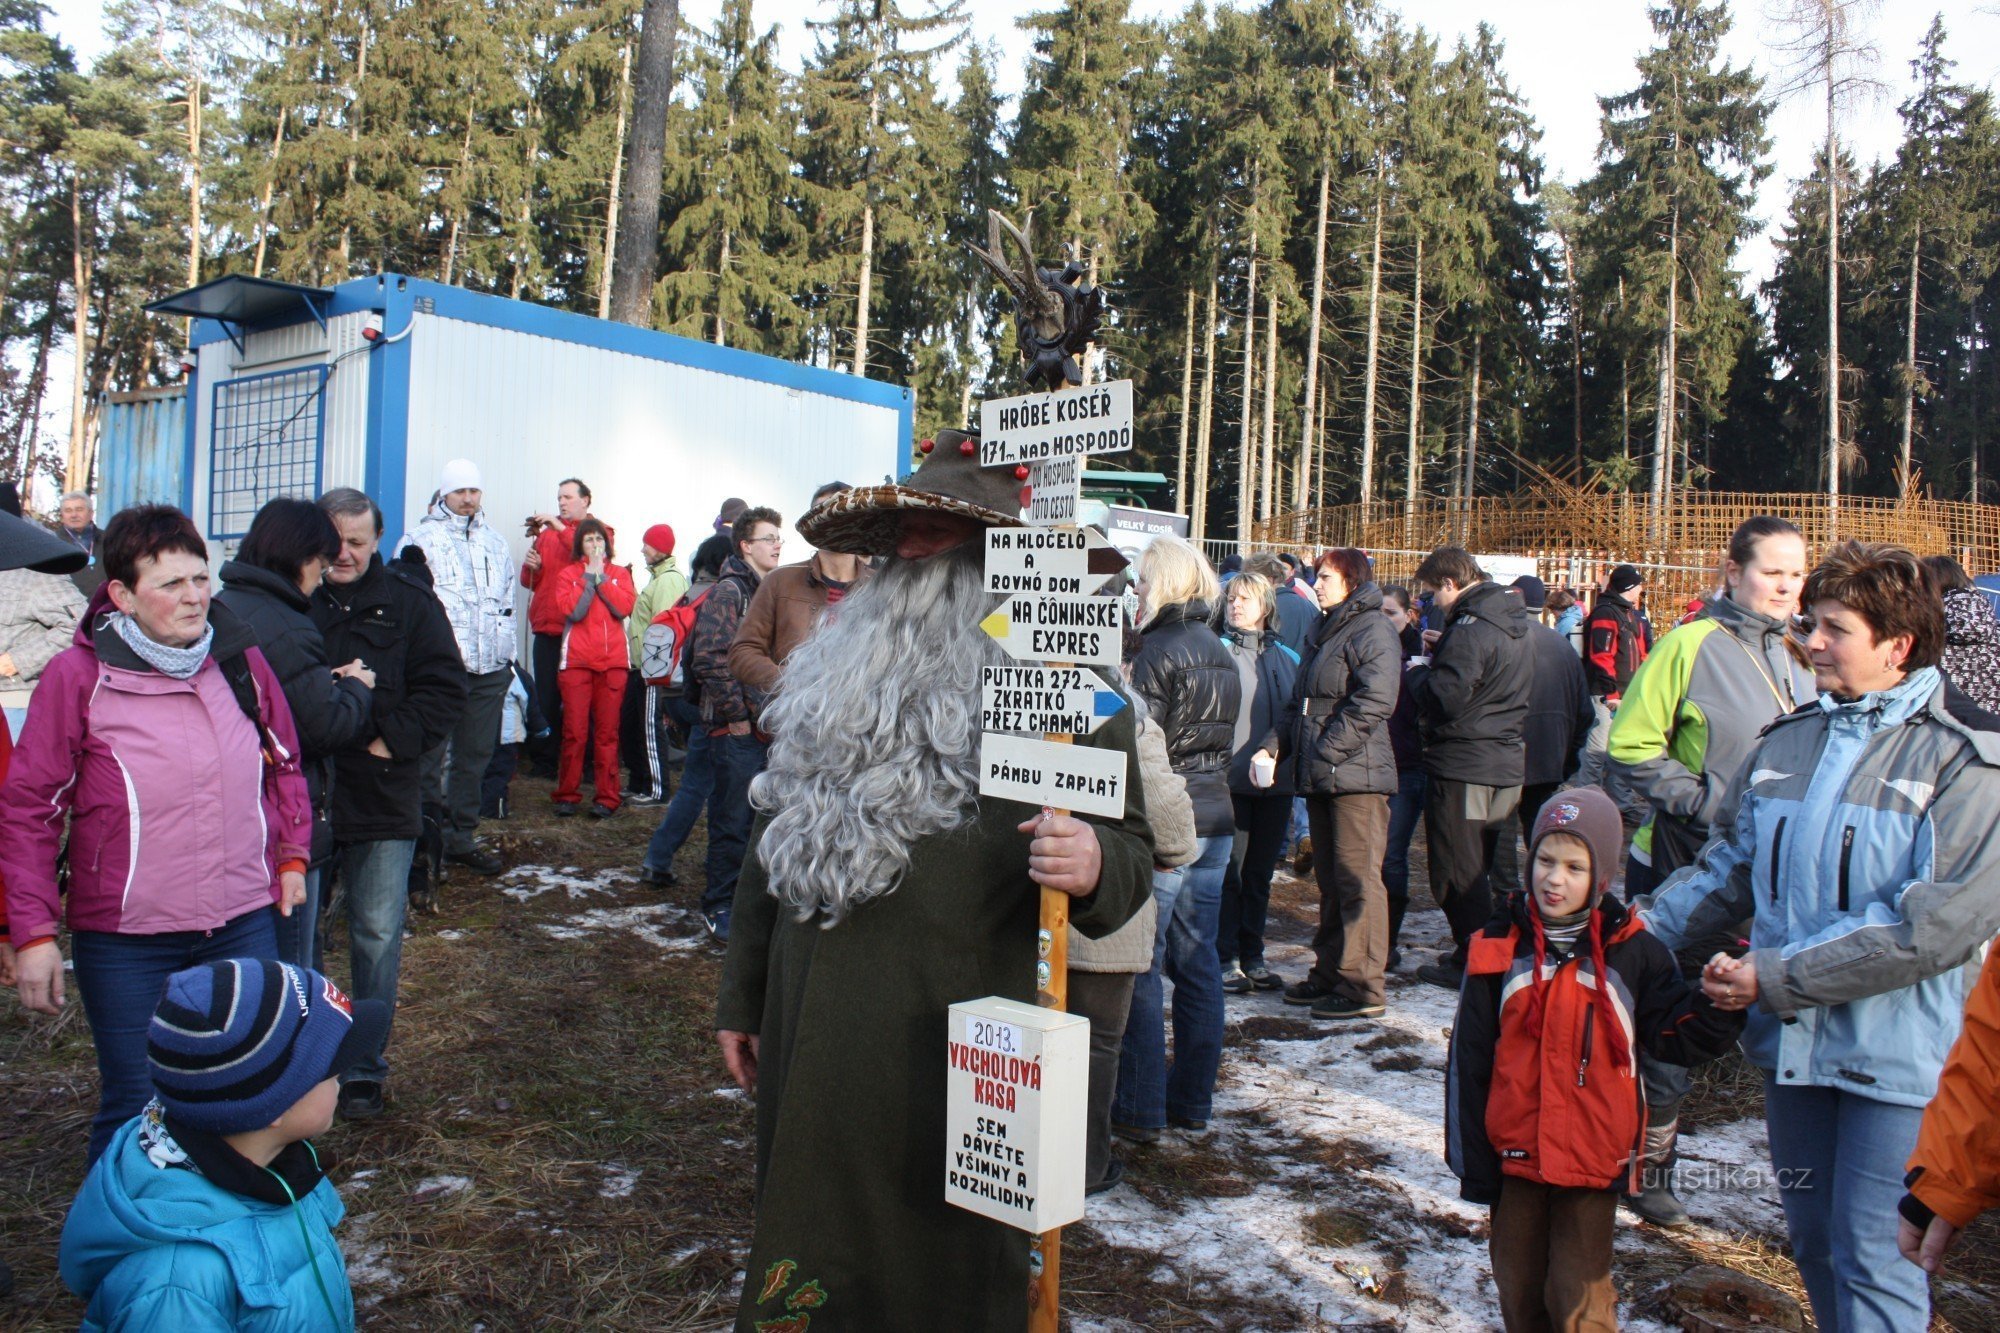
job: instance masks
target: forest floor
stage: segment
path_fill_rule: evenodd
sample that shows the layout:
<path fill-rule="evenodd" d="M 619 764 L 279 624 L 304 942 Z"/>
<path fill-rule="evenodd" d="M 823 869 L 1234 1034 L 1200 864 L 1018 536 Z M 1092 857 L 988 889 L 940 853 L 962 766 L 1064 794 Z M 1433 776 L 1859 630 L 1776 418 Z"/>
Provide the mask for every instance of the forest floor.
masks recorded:
<path fill-rule="evenodd" d="M 320 1143 L 349 1212 L 341 1234 L 364 1329 L 723 1329 L 730 1326 L 751 1231 L 752 1108 L 722 1071 L 710 1030 L 720 959 L 693 911 L 702 850 L 699 833 L 679 859 L 682 889 L 645 889 L 634 874 L 657 811 L 630 807 L 610 823 L 550 818 L 543 783 L 516 780 L 521 813 L 490 829 L 516 869 L 490 880 L 454 872 L 435 912 L 411 918 L 385 1117 L 332 1130 Z M 1064 1308 L 1073 1329 L 1486 1329 L 1499 1323 L 1485 1252 L 1486 1211 L 1463 1204 L 1442 1159 L 1443 1069 L 1454 998 L 1409 974 L 1443 936 L 1443 922 L 1419 887 L 1385 1022 L 1338 1027 L 1314 1022 L 1268 993 L 1233 998 L 1213 1134 L 1126 1152 L 1128 1175 L 1064 1235 Z M 88 1030 L 74 999 L 60 1020 L 34 1019 L 0 996 L 0 1253 L 16 1270 L 18 1292 L 0 1305 L 0 1329 L 73 1329 L 82 1311 L 55 1273 L 55 1246 L 76 1184 L 96 1087 Z M 1617 1244 L 1621 1316 L 1629 1328 L 1668 1328 L 1664 1285 L 1696 1263 L 1721 1264 L 1802 1295 L 1788 1257 L 1764 1143 L 1759 1080 L 1733 1058 L 1703 1073 L 1683 1138 L 1682 1191 L 1698 1225 L 1668 1234 L 1621 1216 Z M 1978 1228 L 1937 1287 L 1937 1329 L 1988 1329 L 2000 1304 L 2000 1227 Z M 1270 928 L 1270 962 L 1287 976 L 1301 975 L 1317 897 L 1309 883 L 1280 873 Z M 345 981 L 344 936 L 334 935 L 328 967 Z"/>

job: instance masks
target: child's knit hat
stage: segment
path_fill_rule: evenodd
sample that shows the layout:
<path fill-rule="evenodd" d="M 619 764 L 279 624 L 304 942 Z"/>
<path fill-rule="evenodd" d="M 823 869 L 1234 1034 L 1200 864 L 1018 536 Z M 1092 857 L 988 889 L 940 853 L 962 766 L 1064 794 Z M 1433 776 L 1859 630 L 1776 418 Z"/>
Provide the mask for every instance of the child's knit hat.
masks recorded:
<path fill-rule="evenodd" d="M 268 960 L 236 959 L 194 966 L 170 976 L 148 1031 L 148 1060 L 157 1095 L 169 1113 L 190 1126 L 219 1134 L 244 1133 L 271 1125 L 317 1085 L 379 1050 L 389 1032 L 389 1007 L 379 1000 L 352 1001 L 324 976 L 309 969 Z"/>
<path fill-rule="evenodd" d="M 1598 787 L 1578 787 L 1559 791 L 1543 805 L 1534 823 L 1528 845 L 1528 856 L 1531 865 L 1537 843 L 1551 832 L 1561 832 L 1580 838 L 1588 847 L 1592 863 L 1593 907 L 1608 889 L 1623 848 L 1623 830 L 1621 817 L 1615 803 Z"/>

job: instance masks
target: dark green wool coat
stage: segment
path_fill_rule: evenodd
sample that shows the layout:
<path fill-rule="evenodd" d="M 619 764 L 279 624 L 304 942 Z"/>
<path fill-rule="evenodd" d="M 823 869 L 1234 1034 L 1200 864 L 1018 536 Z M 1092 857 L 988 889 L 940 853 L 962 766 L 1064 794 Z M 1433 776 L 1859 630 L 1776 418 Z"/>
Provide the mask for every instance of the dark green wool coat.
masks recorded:
<path fill-rule="evenodd" d="M 757 1223 L 738 1319 L 738 1333 L 929 1330 L 1020 1332 L 1027 1318 L 1028 1236 L 944 1202 L 948 1005 L 993 995 L 1034 1002 L 1039 890 L 1027 876 L 1028 836 L 1015 831 L 1032 807 L 982 798 L 965 827 L 917 843 L 905 880 L 831 929 L 798 922 L 771 897 L 757 851 L 764 825 L 759 819 L 737 889 L 716 1027 L 761 1034 L 757 1112 Z M 1072 921 L 1086 937 L 1102 937 L 1127 921 L 1151 893 L 1152 852 L 1129 708 L 1083 743 L 1126 751 L 1128 802 L 1122 821 L 1095 820 L 1104 863 L 1097 891 L 1072 902 Z"/>

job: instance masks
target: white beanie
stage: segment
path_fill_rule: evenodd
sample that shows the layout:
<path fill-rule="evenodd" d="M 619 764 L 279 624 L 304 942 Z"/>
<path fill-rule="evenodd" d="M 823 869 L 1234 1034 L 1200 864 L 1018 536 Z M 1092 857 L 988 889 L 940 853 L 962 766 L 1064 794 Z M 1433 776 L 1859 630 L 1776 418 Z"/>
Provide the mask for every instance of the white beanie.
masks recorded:
<path fill-rule="evenodd" d="M 441 471 L 438 489 L 441 496 L 465 489 L 483 489 L 478 466 L 469 460 L 461 458 L 448 461 Z"/>

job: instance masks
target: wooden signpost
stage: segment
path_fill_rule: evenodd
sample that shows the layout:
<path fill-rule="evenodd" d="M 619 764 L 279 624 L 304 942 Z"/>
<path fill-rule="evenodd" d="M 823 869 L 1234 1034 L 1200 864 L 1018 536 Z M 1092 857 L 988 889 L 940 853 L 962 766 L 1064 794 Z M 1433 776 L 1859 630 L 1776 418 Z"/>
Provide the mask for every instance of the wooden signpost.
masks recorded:
<path fill-rule="evenodd" d="M 1090 667 L 1119 668 L 1128 613 L 1125 599 L 1092 595 L 1122 560 L 1099 533 L 1076 527 L 1085 457 L 1130 448 L 1133 418 L 1131 381 L 982 403 L 981 464 L 1027 464 L 1024 512 L 1030 527 L 987 531 L 986 588 L 1011 596 L 980 625 L 1021 665 L 986 668 L 982 675 L 980 795 L 1115 819 L 1123 816 L 1130 780 L 1125 753 L 1070 745 L 1075 735 L 1089 735 L 1127 705 Z M 1088 1022 L 1058 1017 L 1066 1005 L 1068 894 L 1043 888 L 1037 942 L 1036 997 L 1042 1019 L 1022 1019 L 1021 1006 L 995 997 L 952 1007 L 947 1199 L 1032 1232 L 1030 1333 L 1053 1333 L 1058 1328 L 1060 1227 L 1083 1216 L 1084 1093 L 1088 1082 Z M 1001 1046 L 1033 1047 L 1030 1064 Z"/>

